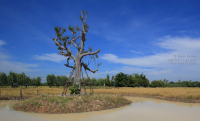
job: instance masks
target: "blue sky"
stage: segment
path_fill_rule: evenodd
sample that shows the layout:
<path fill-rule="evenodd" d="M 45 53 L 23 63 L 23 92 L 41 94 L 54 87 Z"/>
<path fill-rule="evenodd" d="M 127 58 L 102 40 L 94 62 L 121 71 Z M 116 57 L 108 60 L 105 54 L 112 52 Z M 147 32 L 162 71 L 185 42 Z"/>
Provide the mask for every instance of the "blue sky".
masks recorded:
<path fill-rule="evenodd" d="M 82 24 L 79 17 L 81 10 L 88 11 L 88 18 L 87 23 L 90 27 L 86 37 L 85 48 L 93 47 L 93 51 L 100 50 L 98 62 L 102 63 L 98 72 L 94 74 L 90 72 L 88 76 L 98 78 L 105 78 L 108 73 L 111 76 L 121 72 L 128 74 L 139 73 L 144 73 L 150 81 L 165 78 L 170 81 L 187 80 L 200 81 L 200 13 L 200 1 L 194 0 L 160 0 L 156 1 L 144 0 L 79 0 L 74 1 L 66 0 L 21 0 L 17 1 L 13 0 L 0 0 L 0 72 L 8 73 L 12 71 L 19 73 L 25 72 L 27 76 L 33 77 L 42 76 L 42 82 L 46 82 L 46 75 L 50 74 L 61 75 L 69 75 L 71 69 L 64 66 L 66 62 L 66 58 L 58 54 L 57 47 L 51 38 L 55 37 L 54 27 L 58 26 L 68 28 L 68 25 L 74 26 Z M 91 63 L 90 68 L 95 70 L 94 63 Z M 68 30 L 66 34 L 72 36 Z"/>

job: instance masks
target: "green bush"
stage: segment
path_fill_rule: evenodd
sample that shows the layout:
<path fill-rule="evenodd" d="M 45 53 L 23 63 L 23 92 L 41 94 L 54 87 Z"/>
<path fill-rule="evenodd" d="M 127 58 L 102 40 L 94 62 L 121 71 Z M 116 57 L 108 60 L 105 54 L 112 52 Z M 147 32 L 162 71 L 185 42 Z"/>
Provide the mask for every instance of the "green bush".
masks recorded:
<path fill-rule="evenodd" d="M 71 91 L 71 94 L 80 94 L 80 90 L 78 89 L 79 87 L 79 85 L 75 84 L 73 86 L 68 89 Z"/>

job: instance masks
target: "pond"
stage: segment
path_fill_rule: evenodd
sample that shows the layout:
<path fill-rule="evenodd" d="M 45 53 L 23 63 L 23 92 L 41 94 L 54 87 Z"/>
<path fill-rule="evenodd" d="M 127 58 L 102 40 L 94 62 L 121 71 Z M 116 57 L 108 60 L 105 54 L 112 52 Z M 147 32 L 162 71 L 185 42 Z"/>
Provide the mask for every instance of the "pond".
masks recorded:
<path fill-rule="evenodd" d="M 14 121 L 12 120 L 19 121 L 103 121 L 156 121 L 199 121 L 200 119 L 200 104 L 198 103 L 189 103 L 173 102 L 155 99 L 138 97 L 126 97 L 127 99 L 132 100 L 133 104 L 123 107 L 114 109 L 99 111 L 83 113 L 67 114 L 43 114 L 31 113 L 16 111 L 13 109 L 13 105 L 19 101 L 5 101 L 1 100 L 0 103 L 0 121 Z"/>

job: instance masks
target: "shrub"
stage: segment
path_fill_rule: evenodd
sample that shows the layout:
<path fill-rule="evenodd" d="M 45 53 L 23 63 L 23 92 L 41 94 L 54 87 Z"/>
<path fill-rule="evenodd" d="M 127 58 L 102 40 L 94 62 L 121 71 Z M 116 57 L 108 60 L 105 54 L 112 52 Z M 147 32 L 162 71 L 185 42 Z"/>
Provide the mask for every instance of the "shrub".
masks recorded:
<path fill-rule="evenodd" d="M 68 89 L 71 91 L 71 94 L 80 94 L 80 90 L 78 89 L 79 87 L 79 85 L 75 84 L 73 86 Z"/>

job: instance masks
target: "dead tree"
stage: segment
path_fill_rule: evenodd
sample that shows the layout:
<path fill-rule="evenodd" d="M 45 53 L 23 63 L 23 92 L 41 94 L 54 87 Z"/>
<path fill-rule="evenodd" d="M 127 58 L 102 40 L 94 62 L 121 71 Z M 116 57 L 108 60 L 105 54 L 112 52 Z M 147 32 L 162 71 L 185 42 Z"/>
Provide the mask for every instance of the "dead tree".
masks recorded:
<path fill-rule="evenodd" d="M 90 55 L 92 59 L 98 58 L 98 54 L 100 51 L 100 49 L 98 49 L 98 50 L 94 52 L 93 53 L 91 48 L 87 51 L 84 50 L 85 43 L 86 39 L 86 34 L 88 31 L 89 27 L 86 23 L 88 12 L 82 11 L 81 11 L 80 15 L 80 19 L 82 22 L 82 29 L 80 29 L 77 25 L 75 28 L 71 26 L 68 26 L 68 28 L 72 34 L 71 40 L 69 36 L 65 36 L 64 34 L 66 31 L 66 29 L 64 28 L 58 27 L 54 27 L 54 29 L 56 32 L 56 38 L 53 38 L 53 40 L 56 44 L 57 47 L 58 45 L 58 50 L 60 50 L 59 54 L 64 56 L 67 57 L 67 64 L 65 64 L 65 66 L 70 68 L 75 69 L 74 79 L 74 83 L 80 85 L 81 70 L 82 66 L 87 70 L 93 73 L 94 73 L 99 70 L 98 69 L 99 63 L 96 70 L 93 70 L 88 67 L 89 66 L 89 62 L 88 64 L 82 61 L 83 57 Z M 76 53 L 76 57 L 75 54 L 74 56 L 71 50 L 71 46 L 73 46 L 79 51 Z M 72 66 L 69 65 L 69 61 L 71 58 L 74 62 L 74 65 Z M 80 41 L 78 44 L 78 40 L 80 37 Z M 84 16 L 83 14 L 85 14 L 85 18 Z M 79 33 L 79 35 L 76 34 Z"/>

